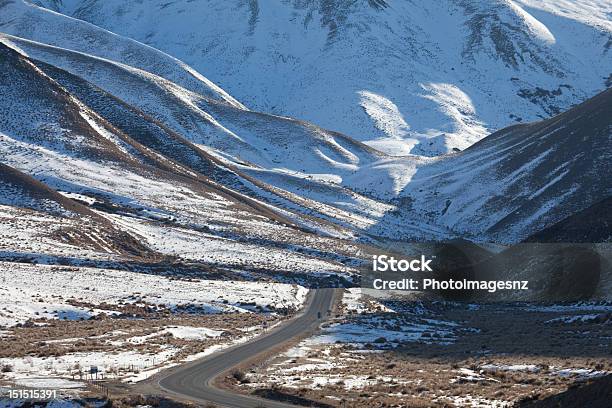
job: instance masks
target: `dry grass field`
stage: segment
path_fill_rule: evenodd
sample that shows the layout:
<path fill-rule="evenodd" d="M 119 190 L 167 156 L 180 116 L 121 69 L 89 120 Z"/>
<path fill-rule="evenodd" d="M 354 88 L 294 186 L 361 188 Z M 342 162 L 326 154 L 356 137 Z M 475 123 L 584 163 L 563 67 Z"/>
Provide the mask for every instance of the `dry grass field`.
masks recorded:
<path fill-rule="evenodd" d="M 385 305 L 347 293 L 342 307 L 334 321 L 320 335 L 306 340 L 287 352 L 227 381 L 238 391 L 294 401 L 305 406 L 362 408 L 383 407 L 450 407 L 454 406 L 505 407 L 534 400 L 540 400 L 584 382 L 610 374 L 612 370 L 610 347 L 612 336 L 612 316 L 609 305 L 593 304 L 542 306 L 507 304 L 474 305 L 441 302 L 421 303 L 390 302 Z"/>

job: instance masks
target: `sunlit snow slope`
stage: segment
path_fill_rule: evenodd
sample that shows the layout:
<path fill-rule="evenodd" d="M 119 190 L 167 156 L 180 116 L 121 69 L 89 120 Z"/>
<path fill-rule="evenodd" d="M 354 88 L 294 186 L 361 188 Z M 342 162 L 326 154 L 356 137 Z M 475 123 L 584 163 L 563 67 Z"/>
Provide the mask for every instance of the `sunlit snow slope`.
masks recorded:
<path fill-rule="evenodd" d="M 440 1 L 338 0 L 245 1 L 241 0 L 153 0 L 144 2 L 117 0 L 37 0 L 36 3 L 140 41 L 181 59 L 204 74 L 250 108 L 305 119 L 324 127 L 342 132 L 393 155 L 411 153 L 431 156 L 467 147 L 491 132 L 511 124 L 550 117 L 610 86 L 612 70 L 612 3 L 608 0 L 444 0 Z M 65 41 L 42 27 L 18 19 L 2 28 L 12 34 L 55 44 Z"/>
<path fill-rule="evenodd" d="M 242 270 L 319 275 L 329 273 L 349 274 L 352 268 L 345 266 L 360 250 L 353 243 L 324 235 L 351 236 L 352 232 L 316 219 L 309 221 L 296 214 L 269 205 L 226 187 L 214 179 L 240 184 L 255 197 L 260 190 L 254 183 L 220 165 L 218 161 L 147 115 L 88 83 L 63 71 L 40 62 L 34 62 L 0 41 L 0 85 L 2 113 L 0 118 L 0 215 L 3 221 L 0 237 L 0 255 L 12 259 L 34 259 L 38 262 L 58 262 L 89 263 L 95 261 L 145 263 L 194 263 L 208 270 L 219 268 L 226 271 Z M 58 80 L 77 89 L 93 103 L 106 102 L 100 113 L 108 115 L 108 120 L 62 87 Z M 317 236 L 299 225 L 324 233 Z"/>

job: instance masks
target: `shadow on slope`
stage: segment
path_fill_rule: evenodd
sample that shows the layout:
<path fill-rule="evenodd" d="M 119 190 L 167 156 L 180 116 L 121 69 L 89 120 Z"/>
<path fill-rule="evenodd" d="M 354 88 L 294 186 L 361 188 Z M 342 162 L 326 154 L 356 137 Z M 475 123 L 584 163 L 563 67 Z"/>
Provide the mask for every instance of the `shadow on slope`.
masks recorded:
<path fill-rule="evenodd" d="M 608 243 L 612 242 L 612 197 L 609 197 L 554 224 L 528 237 L 524 242 L 574 242 L 587 243 L 604 242 Z"/>
<path fill-rule="evenodd" d="M 417 219 L 428 224 L 446 227 L 456 236 L 483 242 L 516 243 L 572 215 L 608 198 L 612 189 L 612 178 L 603 176 L 612 173 L 612 88 L 549 120 L 529 124 L 513 126 L 490 135 L 461 153 L 450 155 L 417 167 L 415 175 L 396 199 L 397 210 L 386 215 L 370 232 L 375 233 L 395 234 L 396 239 L 410 239 L 410 231 L 402 231 L 402 223 Z"/>
<path fill-rule="evenodd" d="M 63 196 L 46 185 L 15 169 L 0 163 L 0 204 L 43 212 L 59 217 L 72 219 L 78 221 L 73 228 L 65 228 L 54 233 L 59 241 L 71 243 L 78 245 L 91 246 L 105 252 L 112 250 L 120 254 L 131 256 L 154 256 L 150 249 L 129 234 L 116 229 L 110 222 L 85 206 Z M 6 224 L 5 230 L 10 231 L 10 224 Z M 40 231 L 41 234 L 48 234 L 48 231 Z M 89 230 L 96 234 L 88 234 Z"/>
<path fill-rule="evenodd" d="M 516 408 L 542 408 L 575 407 L 608 408 L 612 399 L 612 375 L 608 375 L 603 377 L 576 383 L 566 391 L 542 400 L 536 400 L 524 399 L 516 404 Z"/>

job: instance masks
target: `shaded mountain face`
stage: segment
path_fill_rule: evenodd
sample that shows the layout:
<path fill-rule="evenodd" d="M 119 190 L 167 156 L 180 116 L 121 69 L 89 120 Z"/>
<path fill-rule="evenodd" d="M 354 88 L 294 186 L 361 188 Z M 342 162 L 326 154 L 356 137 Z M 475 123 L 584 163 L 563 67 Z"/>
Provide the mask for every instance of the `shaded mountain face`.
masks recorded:
<path fill-rule="evenodd" d="M 567 302 L 596 297 L 607 298 L 611 292 L 610 280 L 612 276 L 612 267 L 609 261 L 609 249 L 597 247 L 591 244 L 519 244 L 491 257 L 462 269 L 455 270 L 450 276 L 462 276 L 467 275 L 476 280 L 495 281 L 523 281 L 528 282 L 526 290 L 492 292 L 465 291 L 463 295 L 474 300 L 495 301 Z M 449 295 L 457 296 L 458 292 Z"/>
<path fill-rule="evenodd" d="M 411 180 L 399 195 L 400 214 L 409 219 L 419 218 L 448 228 L 458 234 L 498 242 L 516 242 L 610 197 L 612 190 L 612 180 L 607 176 L 612 170 L 612 90 L 608 90 L 554 118 L 531 124 L 514 126 L 495 133 L 461 153 L 430 162 L 419 167 Z M 398 211 L 388 214 L 390 218 L 398 218 Z"/>
<path fill-rule="evenodd" d="M 610 389 L 612 389 L 612 376 L 608 375 L 580 383 L 575 386 L 559 394 L 553 395 L 537 401 L 528 401 L 520 402 L 518 408 L 550 408 L 562 406 L 576 406 L 585 405 L 594 408 L 604 408 L 609 404 L 610 394 Z"/>
<path fill-rule="evenodd" d="M 548 118 L 565 110 L 602 90 L 610 80 L 612 26 L 609 21 L 610 3 L 579 0 L 569 2 L 522 0 L 469 1 L 461 0 L 428 1 L 298 0 L 279 2 L 231 0 L 126 2 L 118 0 L 39 0 L 34 2 L 152 46 L 186 62 L 252 109 L 308 120 L 326 128 L 340 131 L 392 155 L 410 153 L 431 156 L 466 148 L 491 132 L 511 124 Z M 59 45 L 65 40 L 28 21 L 38 21 L 32 16 L 4 20 L 3 31 L 22 37 Z M 139 59 L 121 51 L 130 64 Z M 186 80 L 177 83 L 190 89 Z M 75 21 L 65 22 L 71 28 Z"/>
<path fill-rule="evenodd" d="M 612 198 L 607 198 L 583 210 L 571 215 L 557 223 L 538 232 L 527 238 L 526 242 L 570 242 L 585 243 L 612 242 Z"/>

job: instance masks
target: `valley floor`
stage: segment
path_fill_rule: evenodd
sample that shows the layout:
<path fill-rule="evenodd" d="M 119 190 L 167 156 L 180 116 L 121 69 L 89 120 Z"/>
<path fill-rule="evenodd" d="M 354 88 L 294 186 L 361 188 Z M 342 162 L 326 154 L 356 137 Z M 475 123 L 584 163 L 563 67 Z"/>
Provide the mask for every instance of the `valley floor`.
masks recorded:
<path fill-rule="evenodd" d="M 205 356 L 223 348 L 246 341 L 263 332 L 300 309 L 309 291 L 303 286 L 260 281 L 255 282 L 182 278 L 109 269 L 26 264 L 9 262 L 0 262 L 0 387 L 23 388 L 51 388 L 72 396 L 87 395 L 91 380 L 131 383 L 143 380 L 168 367 Z M 95 376 L 90 373 L 93 366 L 99 371 Z"/>
<path fill-rule="evenodd" d="M 436 406 L 507 407 L 517 403 L 540 399 L 562 392 L 575 384 L 612 374 L 612 363 L 609 348 L 612 337 L 612 305 L 595 303 L 541 306 L 500 304 L 481 305 L 440 302 L 379 302 L 359 296 L 359 288 L 345 292 L 344 301 L 336 316 L 320 335 L 308 339 L 259 368 L 246 372 L 239 382 L 234 377 L 226 379 L 226 384 L 239 391 L 321 407 L 425 407 Z"/>
<path fill-rule="evenodd" d="M 578 384 L 611 374 L 612 303 L 591 303 L 552 305 L 508 304 L 475 304 L 374 299 L 362 294 L 359 288 L 346 289 L 341 303 L 319 333 L 302 341 L 264 363 L 221 379 L 221 385 L 243 393 L 320 407 L 403 407 L 436 406 L 507 407 L 557 394 Z M 146 379 L 161 370 L 250 339 L 289 316 L 303 305 L 308 290 L 296 285 L 262 282 L 240 282 L 188 279 L 107 269 L 34 265 L 4 262 L 0 271 L 4 303 L 0 305 L 2 348 L 0 352 L 0 389 L 57 388 L 68 406 L 81 406 L 77 399 L 104 394 L 105 389 L 92 385 L 91 366 L 97 367 L 100 382 L 124 389 L 129 396 L 130 384 Z M 0 407 L 22 406 L 16 400 L 0 399 Z"/>

